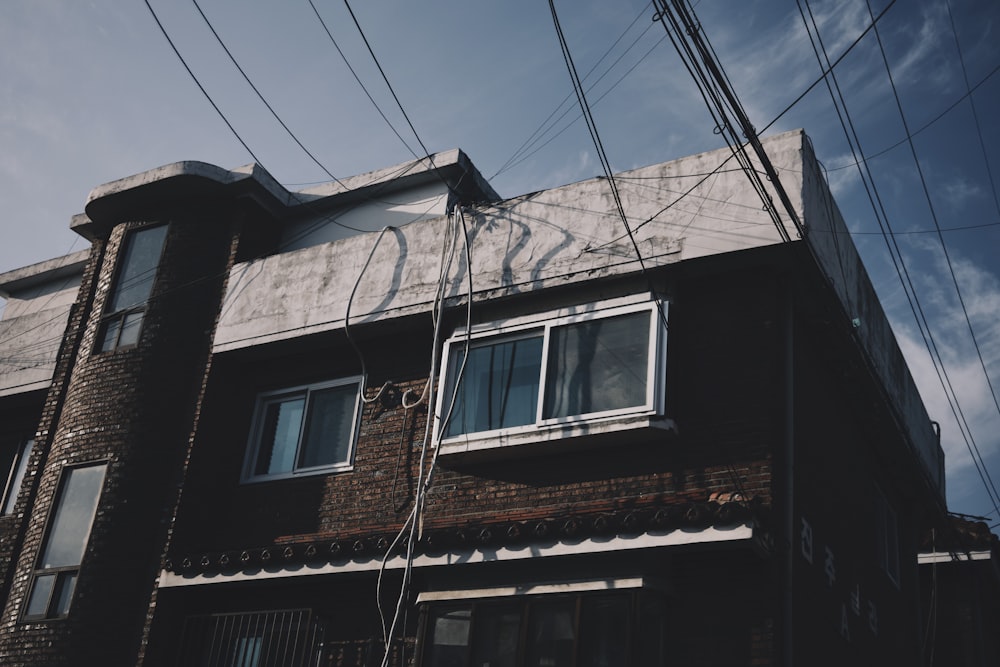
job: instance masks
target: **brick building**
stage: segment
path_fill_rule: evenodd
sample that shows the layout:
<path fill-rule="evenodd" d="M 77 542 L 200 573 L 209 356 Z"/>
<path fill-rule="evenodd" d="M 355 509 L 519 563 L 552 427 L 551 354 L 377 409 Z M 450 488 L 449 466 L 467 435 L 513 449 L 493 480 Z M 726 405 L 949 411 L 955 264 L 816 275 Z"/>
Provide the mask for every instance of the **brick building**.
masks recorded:
<path fill-rule="evenodd" d="M 379 665 L 530 665 L 917 664 L 924 634 L 917 560 L 919 536 L 945 523 L 943 457 L 937 437 L 804 134 L 797 130 L 764 141 L 806 233 L 800 236 L 783 210 L 776 224 L 745 177 L 717 150 L 616 176 L 630 228 L 627 232 L 601 178 L 501 201 L 462 152 L 454 151 L 300 192 L 289 192 L 257 166 L 230 171 L 201 163 L 178 163 L 96 188 L 71 226 L 91 243 L 90 250 L 0 275 L 7 306 L 0 324 L 0 434 L 8 479 L 0 522 L 0 662 L 29 665 Z"/>

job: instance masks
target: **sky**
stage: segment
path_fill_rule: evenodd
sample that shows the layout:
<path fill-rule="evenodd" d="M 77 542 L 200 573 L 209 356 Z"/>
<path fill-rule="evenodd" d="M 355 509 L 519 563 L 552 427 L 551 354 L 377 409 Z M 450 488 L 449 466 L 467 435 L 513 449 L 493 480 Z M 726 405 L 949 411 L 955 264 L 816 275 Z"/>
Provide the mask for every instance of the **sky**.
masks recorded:
<path fill-rule="evenodd" d="M 82 211 L 89 191 L 100 184 L 180 160 L 199 160 L 229 168 L 257 161 L 290 190 L 403 162 L 419 154 L 461 147 L 504 198 L 597 176 L 602 168 L 575 101 L 547 2 L 427 0 L 409 3 L 355 0 L 351 8 L 420 141 L 396 106 L 344 2 L 331 0 L 224 0 L 124 2 L 5 0 L 0 5 L 0 273 L 86 247 L 68 228 L 71 216 Z M 1000 522 L 987 485 L 1000 477 L 1000 203 L 1000 73 L 1000 2 L 985 0 L 838 0 L 699 0 L 693 10 L 752 122 L 765 136 L 802 126 L 809 135 L 931 415 L 941 426 L 950 510 Z M 724 147 L 693 82 L 646 1 L 556 0 L 556 9 L 610 162 L 615 172 Z M 781 115 L 822 73 L 811 42 L 815 27 L 831 62 L 847 52 L 833 70 L 847 112 L 838 114 L 827 86 L 822 82 Z M 182 63 L 154 19 L 154 12 L 193 74 L 234 130 L 229 129 Z M 228 57 L 220 39 L 280 120 L 276 119 Z M 978 450 L 990 475 L 985 484 L 970 452 Z M 874 183 L 866 188 L 856 161 L 862 156 Z M 936 349 L 945 374 L 933 363 L 928 348 Z M 922 334 L 915 311 L 928 322 Z"/>

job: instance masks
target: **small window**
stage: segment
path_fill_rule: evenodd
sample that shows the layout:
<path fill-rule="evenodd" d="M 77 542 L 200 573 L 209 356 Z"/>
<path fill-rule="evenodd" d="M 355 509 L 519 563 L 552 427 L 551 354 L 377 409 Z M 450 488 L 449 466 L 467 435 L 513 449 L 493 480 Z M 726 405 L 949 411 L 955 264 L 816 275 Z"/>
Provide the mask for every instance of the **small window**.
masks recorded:
<path fill-rule="evenodd" d="M 24 620 L 34 620 L 63 618 L 68 615 L 81 563 L 89 537 L 105 475 L 106 464 L 67 469 L 63 474 L 33 579 L 27 604 L 23 616 Z"/>
<path fill-rule="evenodd" d="M 34 440 L 27 440 L 9 451 L 13 456 L 9 459 L 7 469 L 9 470 L 3 498 L 2 515 L 12 514 L 17 500 L 34 443 Z"/>
<path fill-rule="evenodd" d="M 137 230 L 129 234 L 126 238 L 113 288 L 108 298 L 100 334 L 100 351 L 109 351 L 121 347 L 133 346 L 138 343 L 147 302 L 150 296 L 162 252 L 167 229 L 166 224 Z"/>
<path fill-rule="evenodd" d="M 665 379 L 664 356 L 666 337 L 661 303 L 645 300 L 634 304 L 592 308 L 579 312 L 556 313 L 542 319 L 497 323 L 467 335 L 459 332 L 446 343 L 445 366 L 439 400 L 440 434 L 443 442 L 559 430 L 563 425 L 637 415 L 662 415 Z"/>
<path fill-rule="evenodd" d="M 900 583 L 899 541 L 897 517 L 896 513 L 880 489 L 876 489 L 875 493 L 876 549 L 876 558 L 879 565 L 894 584 L 898 587 Z"/>
<path fill-rule="evenodd" d="M 351 465 L 360 409 L 361 377 L 355 377 L 335 381 L 266 393 L 259 396 L 256 405 L 251 445 L 244 470 L 244 481 L 254 481 L 288 477 L 305 474 L 315 474 L 348 469 Z"/>

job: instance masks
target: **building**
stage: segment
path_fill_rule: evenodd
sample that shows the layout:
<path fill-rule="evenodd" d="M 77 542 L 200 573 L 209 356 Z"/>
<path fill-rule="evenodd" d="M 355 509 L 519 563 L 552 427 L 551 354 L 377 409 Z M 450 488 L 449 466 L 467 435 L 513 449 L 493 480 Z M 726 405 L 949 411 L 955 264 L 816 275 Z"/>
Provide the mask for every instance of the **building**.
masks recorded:
<path fill-rule="evenodd" d="M 925 634 L 916 556 L 921 534 L 945 523 L 943 457 L 939 441 L 804 134 L 796 130 L 764 141 L 806 233 L 799 236 L 783 210 L 777 225 L 742 172 L 719 150 L 617 175 L 629 227 L 627 231 L 601 178 L 501 201 L 462 152 L 454 151 L 306 191 L 290 193 L 257 166 L 230 171 L 201 163 L 178 163 L 96 188 L 71 226 L 92 244 L 88 251 L 0 275 L 0 291 L 8 300 L 0 330 L 0 411 L 5 461 L 11 470 L 0 521 L 1 662 L 28 665 L 640 665 L 917 664 Z"/>

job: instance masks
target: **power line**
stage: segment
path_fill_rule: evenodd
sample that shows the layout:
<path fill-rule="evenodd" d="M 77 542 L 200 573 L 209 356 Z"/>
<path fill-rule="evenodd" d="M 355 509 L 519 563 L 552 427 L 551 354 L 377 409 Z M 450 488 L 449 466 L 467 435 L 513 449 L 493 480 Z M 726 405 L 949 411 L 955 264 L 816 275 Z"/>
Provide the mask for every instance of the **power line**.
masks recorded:
<path fill-rule="evenodd" d="M 380 116 L 390 129 L 413 156 L 418 157 L 416 153 L 409 145 L 388 118 L 362 81 L 332 34 L 327 24 L 318 11 L 313 0 L 308 0 L 312 9 L 329 39 L 352 75 Z"/>
<path fill-rule="evenodd" d="M 334 181 L 343 186 L 347 187 L 303 144 L 295 134 L 281 118 L 257 87 L 251 80 L 222 39 L 202 9 L 197 0 L 191 0 L 202 19 L 226 54 L 244 79 L 275 119 L 305 154 L 328 176 Z"/>
<path fill-rule="evenodd" d="M 565 63 L 567 68 L 579 103 L 591 137 L 609 185 L 616 207 L 628 236 L 631 242 L 644 275 L 646 268 L 642 255 L 628 222 L 610 164 L 599 135 L 591 110 L 587 103 L 582 84 L 580 80 L 559 21 L 557 12 L 553 0 L 549 0 L 550 11 Z"/>
<path fill-rule="evenodd" d="M 982 355 L 954 269 L 952 261 L 939 222 L 913 140 L 909 138 L 908 142 L 930 215 L 934 224 L 945 259 L 966 324 L 998 414 L 1000 417 L 1000 404 Z M 874 31 L 882 59 L 900 118 L 907 136 L 911 136 L 905 114 L 877 25 Z M 984 470 L 995 498 L 1000 499 L 1000 495 L 991 477 L 980 452 L 970 432 L 970 439 Z M 869 1 L 865 2 L 871 17 L 872 13 Z"/>

